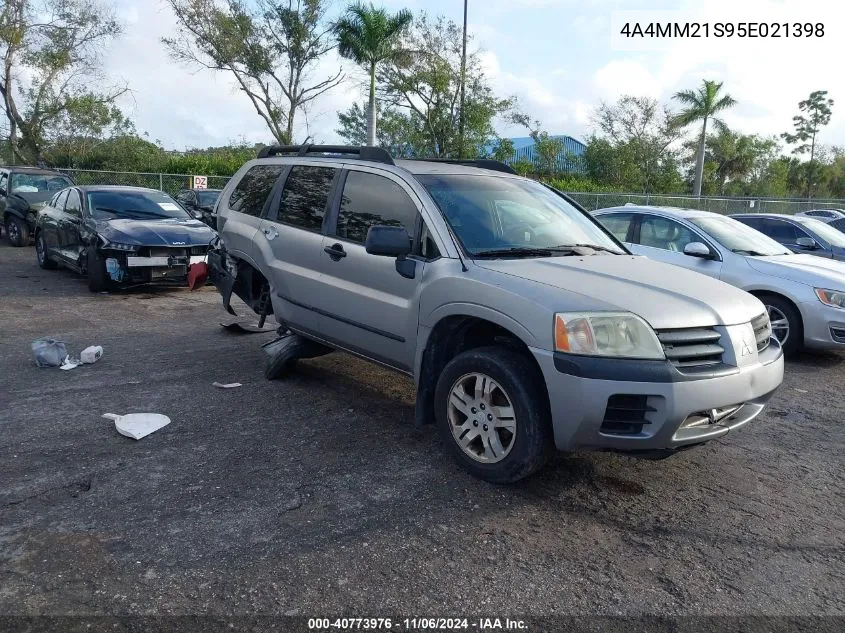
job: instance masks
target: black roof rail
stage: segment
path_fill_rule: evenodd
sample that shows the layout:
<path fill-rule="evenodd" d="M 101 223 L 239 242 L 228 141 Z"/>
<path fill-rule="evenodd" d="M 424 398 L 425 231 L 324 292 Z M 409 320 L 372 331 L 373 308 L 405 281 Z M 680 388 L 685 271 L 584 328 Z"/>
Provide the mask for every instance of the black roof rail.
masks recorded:
<path fill-rule="evenodd" d="M 285 154 L 295 154 L 300 157 L 314 154 L 338 154 L 353 155 L 356 159 L 387 164 L 395 165 L 393 158 L 385 149 L 379 147 L 359 146 L 327 145 L 313 145 L 307 144 L 299 146 L 290 146 L 274 145 L 266 146 L 259 151 L 257 157 L 264 158 Z"/>
<path fill-rule="evenodd" d="M 456 159 L 434 158 L 413 158 L 409 160 L 416 160 L 430 162 L 439 162 L 449 164 L 461 165 L 496 171 L 517 175 L 517 172 L 510 166 L 503 162 L 491 159 Z"/>

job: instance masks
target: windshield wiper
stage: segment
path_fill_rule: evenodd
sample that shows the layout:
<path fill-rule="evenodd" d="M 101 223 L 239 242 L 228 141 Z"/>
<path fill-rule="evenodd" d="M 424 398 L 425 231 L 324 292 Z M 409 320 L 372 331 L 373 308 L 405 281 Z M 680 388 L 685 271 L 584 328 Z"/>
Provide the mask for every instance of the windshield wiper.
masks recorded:
<path fill-rule="evenodd" d="M 560 245 L 553 247 L 549 247 L 555 249 L 570 249 L 579 248 L 589 248 L 594 250 L 599 251 L 607 252 L 615 254 L 624 254 L 623 252 L 607 247 L 600 245 L 584 243 L 578 243 L 574 244 L 570 244 Z"/>
<path fill-rule="evenodd" d="M 751 256 L 766 256 L 766 254 L 754 250 L 740 249 L 731 249 L 734 253 L 746 255 Z"/>
<path fill-rule="evenodd" d="M 551 248 L 519 247 L 510 247 L 512 248 L 492 249 L 477 251 L 472 253 L 473 257 L 483 258 L 488 257 L 492 258 L 501 257 L 518 257 L 522 256 L 529 257 L 551 257 L 555 249 Z"/>

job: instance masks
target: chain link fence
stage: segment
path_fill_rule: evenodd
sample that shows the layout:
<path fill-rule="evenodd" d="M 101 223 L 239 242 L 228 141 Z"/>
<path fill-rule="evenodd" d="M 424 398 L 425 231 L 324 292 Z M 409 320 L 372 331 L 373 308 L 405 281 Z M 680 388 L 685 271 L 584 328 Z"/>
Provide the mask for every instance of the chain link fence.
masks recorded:
<path fill-rule="evenodd" d="M 813 209 L 845 209 L 845 200 L 744 198 L 679 196 L 613 193 L 594 193 L 575 192 L 567 194 L 588 210 L 593 210 L 630 204 L 694 209 L 722 214 L 745 213 L 763 213 L 792 214 Z"/>
<path fill-rule="evenodd" d="M 593 210 L 629 204 L 698 209 L 722 214 L 743 213 L 749 212 L 791 214 L 812 209 L 845 209 L 845 200 L 827 200 L 709 197 L 698 198 L 691 196 L 615 193 L 599 193 L 569 192 L 570 196 L 588 210 Z M 137 186 L 158 189 L 174 196 L 181 189 L 191 187 L 192 176 L 187 174 L 177 174 L 60 169 L 80 185 L 96 184 Z M 207 189 L 222 189 L 230 178 L 225 176 L 207 176 Z"/>
<path fill-rule="evenodd" d="M 57 170 L 71 177 L 77 185 L 114 185 L 143 187 L 161 190 L 171 195 L 175 195 L 178 191 L 192 186 L 192 175 L 179 174 L 105 171 L 68 169 Z M 207 189 L 222 189 L 230 178 L 223 176 L 207 176 Z"/>

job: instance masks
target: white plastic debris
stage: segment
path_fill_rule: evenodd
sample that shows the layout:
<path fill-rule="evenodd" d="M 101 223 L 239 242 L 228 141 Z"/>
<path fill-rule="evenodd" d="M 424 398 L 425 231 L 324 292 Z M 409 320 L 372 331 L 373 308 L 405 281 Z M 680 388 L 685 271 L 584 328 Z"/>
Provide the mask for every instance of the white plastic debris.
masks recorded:
<path fill-rule="evenodd" d="M 114 420 L 116 429 L 122 435 L 138 440 L 154 432 L 167 425 L 171 422 L 170 418 L 164 415 L 155 413 L 136 413 L 124 415 L 119 415 L 111 413 L 105 413 L 102 417 Z"/>
<path fill-rule="evenodd" d="M 103 348 L 100 346 L 90 346 L 81 351 L 80 358 L 82 364 L 91 364 L 95 362 L 101 358 L 103 354 Z"/>
<path fill-rule="evenodd" d="M 69 355 L 64 358 L 64 359 L 60 369 L 65 370 L 71 370 L 77 367 L 82 363 L 77 359 L 71 359 Z"/>
<path fill-rule="evenodd" d="M 212 385 L 219 388 L 227 389 L 240 387 L 243 385 L 240 383 L 229 383 L 225 384 L 217 382 L 213 382 Z"/>

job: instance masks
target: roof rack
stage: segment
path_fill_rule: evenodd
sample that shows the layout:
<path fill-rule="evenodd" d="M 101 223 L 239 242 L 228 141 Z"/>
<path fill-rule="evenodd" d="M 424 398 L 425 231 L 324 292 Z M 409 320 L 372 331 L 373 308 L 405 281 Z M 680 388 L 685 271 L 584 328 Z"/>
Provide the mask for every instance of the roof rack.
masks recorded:
<path fill-rule="evenodd" d="M 353 155 L 356 159 L 393 165 L 395 164 L 390 154 L 384 148 L 364 146 L 320 145 L 307 144 L 299 146 L 290 146 L 274 145 L 266 146 L 259 151 L 257 157 L 264 158 L 285 154 L 295 154 L 300 157 L 314 154 L 338 154 Z"/>
<path fill-rule="evenodd" d="M 428 162 L 439 162 L 447 164 L 461 165 L 502 172 L 516 175 L 517 173 L 512 167 L 503 162 L 490 159 L 455 159 L 433 158 L 414 158 L 410 159 Z"/>

